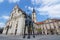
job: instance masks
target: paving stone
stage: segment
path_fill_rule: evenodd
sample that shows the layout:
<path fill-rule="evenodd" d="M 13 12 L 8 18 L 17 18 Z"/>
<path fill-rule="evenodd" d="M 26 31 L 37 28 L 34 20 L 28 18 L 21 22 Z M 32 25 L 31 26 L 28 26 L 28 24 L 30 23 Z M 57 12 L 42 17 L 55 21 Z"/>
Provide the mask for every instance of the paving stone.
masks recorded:
<path fill-rule="evenodd" d="M 15 35 L 17 36 L 11 35 L 0 35 L 0 40 L 60 40 L 60 35 L 38 35 L 34 37 L 36 38 L 33 38 L 32 34 L 30 39 L 27 39 L 27 35 L 26 38 L 23 38 L 23 36 Z"/>

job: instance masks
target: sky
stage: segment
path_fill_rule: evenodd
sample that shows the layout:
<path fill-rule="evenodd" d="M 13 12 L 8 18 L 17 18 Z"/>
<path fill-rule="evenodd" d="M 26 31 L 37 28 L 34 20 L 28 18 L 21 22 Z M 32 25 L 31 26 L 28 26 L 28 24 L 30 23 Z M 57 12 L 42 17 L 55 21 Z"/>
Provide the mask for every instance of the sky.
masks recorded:
<path fill-rule="evenodd" d="M 36 12 L 36 18 L 37 22 L 41 22 L 50 18 L 51 19 L 55 19 L 53 18 L 59 19 L 60 17 L 60 0 L 0 0 L 0 27 L 4 27 L 4 26 L 8 20 L 12 10 L 16 4 L 20 7 L 18 8 L 20 8 L 24 11 L 29 14 L 31 14 L 33 9 L 34 8 Z"/>

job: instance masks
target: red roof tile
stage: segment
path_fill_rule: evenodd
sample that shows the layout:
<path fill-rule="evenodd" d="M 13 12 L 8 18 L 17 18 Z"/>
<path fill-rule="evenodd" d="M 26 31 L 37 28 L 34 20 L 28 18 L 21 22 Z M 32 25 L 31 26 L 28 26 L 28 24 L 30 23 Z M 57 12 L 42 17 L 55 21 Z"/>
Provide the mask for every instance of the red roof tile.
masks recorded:
<path fill-rule="evenodd" d="M 40 25 L 38 24 L 43 24 L 43 22 L 36 22 L 36 24 L 37 24 Z"/>

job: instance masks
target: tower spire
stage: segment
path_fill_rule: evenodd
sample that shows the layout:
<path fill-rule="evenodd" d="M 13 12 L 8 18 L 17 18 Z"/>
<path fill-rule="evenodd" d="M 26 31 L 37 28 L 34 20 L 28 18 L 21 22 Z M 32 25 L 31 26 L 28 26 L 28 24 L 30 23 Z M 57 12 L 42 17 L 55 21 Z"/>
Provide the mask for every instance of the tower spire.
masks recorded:
<path fill-rule="evenodd" d="M 33 7 L 32 17 L 32 21 L 36 22 L 36 13 L 34 8 Z"/>
<path fill-rule="evenodd" d="M 35 13 L 35 9 L 33 7 L 33 12 L 31 13 Z"/>

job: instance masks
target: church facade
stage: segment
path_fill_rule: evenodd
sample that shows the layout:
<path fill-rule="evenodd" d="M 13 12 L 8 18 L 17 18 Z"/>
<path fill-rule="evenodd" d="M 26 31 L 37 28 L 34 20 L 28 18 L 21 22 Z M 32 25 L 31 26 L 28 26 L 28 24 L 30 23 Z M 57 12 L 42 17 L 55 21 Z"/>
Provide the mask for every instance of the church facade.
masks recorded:
<path fill-rule="evenodd" d="M 23 10 L 18 7 L 18 5 L 15 5 L 15 6 L 12 11 L 9 19 L 7 22 L 5 27 L 3 31 L 3 34 L 7 34 L 8 36 L 8 34 L 17 35 L 23 35 L 24 33 L 24 28 L 26 23 L 25 22 L 26 19 L 25 16 L 29 16 L 28 17 L 30 20 L 30 16 L 25 13 Z M 32 16 L 33 20 L 35 19 L 36 22 L 35 16 L 34 18 L 35 15 L 35 11 L 33 10 L 32 14 L 34 15 L 30 15 Z M 26 32 L 27 34 L 27 31 Z"/>

